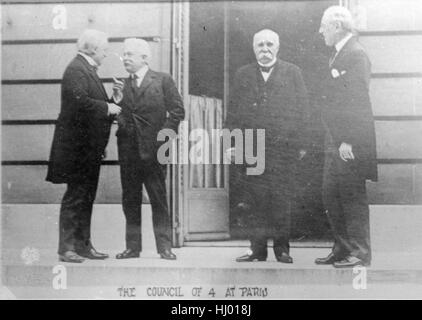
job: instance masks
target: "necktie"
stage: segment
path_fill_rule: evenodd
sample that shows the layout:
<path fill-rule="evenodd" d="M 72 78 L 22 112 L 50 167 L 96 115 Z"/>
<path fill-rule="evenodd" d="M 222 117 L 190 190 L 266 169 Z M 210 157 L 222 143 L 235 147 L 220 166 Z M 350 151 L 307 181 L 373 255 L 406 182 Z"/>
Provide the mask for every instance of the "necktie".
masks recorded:
<path fill-rule="evenodd" d="M 136 90 L 137 88 L 137 82 L 138 76 L 135 74 L 134 73 L 131 77 L 131 88 L 132 90 Z"/>

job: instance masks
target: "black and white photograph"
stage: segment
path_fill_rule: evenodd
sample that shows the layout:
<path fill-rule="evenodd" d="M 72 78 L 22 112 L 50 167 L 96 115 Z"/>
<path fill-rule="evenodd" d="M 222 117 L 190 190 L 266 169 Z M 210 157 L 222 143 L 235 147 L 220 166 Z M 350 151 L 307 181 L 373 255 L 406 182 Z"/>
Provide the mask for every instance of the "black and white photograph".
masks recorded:
<path fill-rule="evenodd" d="M 265 1 L 95 0 L 5 0 L 1 2 L 1 145 L 0 300 L 169 300 L 173 305 L 165 310 L 171 316 L 257 318 L 252 301 L 287 300 L 359 300 L 422 299 L 422 0 L 269 0 Z M 185 307 L 179 300 L 225 301 L 212 307 Z"/>

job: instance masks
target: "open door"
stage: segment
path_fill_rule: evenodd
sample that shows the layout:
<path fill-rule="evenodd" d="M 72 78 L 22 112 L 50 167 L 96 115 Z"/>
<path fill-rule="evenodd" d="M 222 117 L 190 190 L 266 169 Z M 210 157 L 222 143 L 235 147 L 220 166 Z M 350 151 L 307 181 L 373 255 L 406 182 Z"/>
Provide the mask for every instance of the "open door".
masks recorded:
<path fill-rule="evenodd" d="M 186 112 L 186 119 L 179 129 L 178 150 L 178 165 L 174 167 L 173 177 L 174 181 L 172 202 L 174 213 L 174 241 L 179 246 L 183 245 L 184 241 L 213 240 L 221 240 L 230 238 L 229 229 L 228 165 L 210 163 L 212 156 L 222 159 L 222 151 L 212 134 L 213 129 L 222 129 L 224 114 L 224 98 L 211 92 L 196 94 L 189 80 L 198 75 L 206 83 L 205 77 L 211 73 L 199 69 L 201 65 L 209 68 L 209 61 L 204 61 L 200 64 L 196 64 L 190 57 L 190 51 L 194 50 L 195 57 L 202 55 L 194 49 L 207 50 L 201 43 L 197 43 L 200 39 L 207 40 L 195 28 L 199 22 L 205 23 L 202 30 L 212 27 L 224 28 L 219 21 L 224 21 L 224 12 L 225 4 L 218 5 L 216 10 L 215 3 L 200 3 L 174 2 L 173 7 L 173 75 L 177 81 L 178 87 L 183 96 Z M 221 86 L 224 86 L 224 43 L 220 43 L 223 56 L 217 58 L 220 65 Z M 208 59 L 214 55 L 206 54 L 201 57 Z M 207 7 L 213 8 L 211 15 Z M 189 159 L 188 164 L 179 164 L 186 163 L 185 159 Z M 192 73 L 191 66 L 196 71 Z M 208 16 L 204 21 L 203 15 Z"/>

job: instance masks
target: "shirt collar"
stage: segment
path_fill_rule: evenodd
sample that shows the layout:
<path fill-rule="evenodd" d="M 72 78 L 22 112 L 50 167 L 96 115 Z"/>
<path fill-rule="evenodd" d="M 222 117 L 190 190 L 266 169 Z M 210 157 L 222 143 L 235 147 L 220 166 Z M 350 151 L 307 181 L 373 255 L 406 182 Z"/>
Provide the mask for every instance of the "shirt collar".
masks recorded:
<path fill-rule="evenodd" d="M 352 33 L 348 33 L 347 35 L 336 44 L 335 45 L 336 51 L 339 52 L 353 36 L 353 34 Z"/>
<path fill-rule="evenodd" d="M 273 67 L 275 65 L 277 58 L 274 58 L 272 61 L 266 64 L 263 64 L 259 62 L 258 61 L 258 65 L 262 67 Z"/>
<path fill-rule="evenodd" d="M 148 65 L 145 65 L 139 69 L 135 74 L 136 74 L 138 79 L 143 79 L 143 78 L 149 69 Z"/>
<path fill-rule="evenodd" d="M 98 65 L 94 60 L 93 58 L 89 56 L 82 52 L 78 52 L 78 54 L 82 56 L 90 65 L 94 67 L 98 67 Z"/>

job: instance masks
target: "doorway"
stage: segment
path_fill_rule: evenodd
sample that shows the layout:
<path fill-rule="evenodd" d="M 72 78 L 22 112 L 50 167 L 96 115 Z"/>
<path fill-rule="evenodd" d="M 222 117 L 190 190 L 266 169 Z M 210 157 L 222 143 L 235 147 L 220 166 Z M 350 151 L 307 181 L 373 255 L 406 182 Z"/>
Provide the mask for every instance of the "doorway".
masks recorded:
<path fill-rule="evenodd" d="M 323 10 L 339 1 L 302 1 L 208 2 L 191 2 L 189 8 L 189 113 L 202 115 L 202 123 L 209 123 L 206 108 L 199 111 L 201 103 L 191 103 L 195 97 L 221 102 L 221 121 L 213 120 L 211 125 L 220 125 L 224 120 L 227 99 L 235 73 L 238 68 L 255 60 L 252 48 L 252 40 L 254 33 L 266 27 L 277 32 L 280 37 L 280 46 L 279 57 L 301 67 L 309 95 L 313 135 L 312 148 L 304 161 L 300 164 L 296 180 L 298 192 L 292 214 L 292 240 L 316 241 L 329 239 L 329 226 L 323 211 L 321 195 L 323 160 L 323 143 L 324 139 L 318 103 L 322 78 L 326 71 L 329 53 L 318 33 L 319 25 Z M 222 184 L 209 188 L 204 181 L 208 171 L 215 175 L 215 168 L 211 169 L 205 165 L 199 170 L 192 170 L 194 165 L 185 171 L 185 197 L 188 201 L 184 211 L 184 241 L 207 240 L 245 239 L 248 232 L 242 218 L 229 210 L 229 197 L 237 190 L 228 190 L 228 166 L 221 166 L 220 171 Z M 191 181 L 196 181 L 197 185 L 192 185 Z"/>

